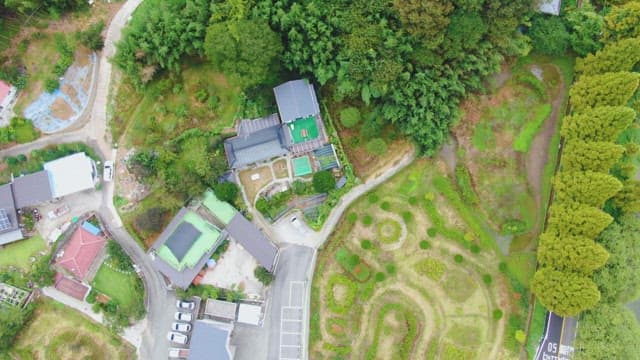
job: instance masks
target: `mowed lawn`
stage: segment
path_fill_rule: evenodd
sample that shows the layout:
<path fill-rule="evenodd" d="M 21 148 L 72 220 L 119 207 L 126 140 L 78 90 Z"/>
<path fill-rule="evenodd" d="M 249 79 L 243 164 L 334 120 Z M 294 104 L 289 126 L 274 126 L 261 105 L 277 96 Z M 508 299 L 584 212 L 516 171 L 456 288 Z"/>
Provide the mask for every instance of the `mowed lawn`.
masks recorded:
<path fill-rule="evenodd" d="M 130 308 L 135 304 L 137 295 L 136 287 L 136 283 L 141 281 L 135 273 L 127 274 L 121 273 L 112 269 L 103 263 L 96 275 L 92 284 L 96 290 L 107 295 L 120 303 L 123 307 Z"/>
<path fill-rule="evenodd" d="M 134 347 L 114 335 L 105 327 L 92 321 L 80 313 L 52 300 L 42 299 L 38 303 L 32 320 L 22 331 L 10 351 L 10 358 L 19 359 L 90 359 L 94 360 L 131 359 L 136 359 Z"/>
<path fill-rule="evenodd" d="M 38 253 L 43 250 L 47 250 L 47 246 L 41 236 L 37 235 L 25 240 L 21 240 L 5 246 L 0 251 L 0 269 L 6 268 L 12 266 L 26 270 L 30 269 L 31 263 L 28 259 L 33 256 L 38 256 Z"/>

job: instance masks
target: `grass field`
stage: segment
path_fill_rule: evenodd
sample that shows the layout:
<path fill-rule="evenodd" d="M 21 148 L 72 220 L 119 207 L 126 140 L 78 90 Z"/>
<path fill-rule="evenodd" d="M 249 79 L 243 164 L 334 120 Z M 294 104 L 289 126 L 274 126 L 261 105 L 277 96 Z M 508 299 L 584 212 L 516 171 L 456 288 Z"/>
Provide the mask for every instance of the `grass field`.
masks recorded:
<path fill-rule="evenodd" d="M 3 247 L 0 251 L 0 269 L 4 269 L 10 266 L 22 269 L 26 271 L 30 269 L 31 265 L 29 258 L 35 256 L 39 256 L 39 252 L 47 249 L 45 242 L 41 236 L 37 235 L 27 239 L 18 241 Z"/>
<path fill-rule="evenodd" d="M 38 303 L 33 319 L 22 331 L 10 352 L 13 359 L 30 359 L 41 360 L 56 359 L 67 360 L 78 359 L 105 360 L 120 359 L 127 360 L 136 358 L 135 348 L 111 333 L 108 329 L 92 321 L 81 314 L 55 301 L 42 299 Z"/>
<path fill-rule="evenodd" d="M 103 263 L 96 275 L 93 281 L 92 286 L 97 290 L 116 300 L 124 307 L 130 308 L 135 305 L 141 295 L 135 290 L 137 285 L 141 281 L 135 273 L 125 274 L 114 270 L 105 264 Z"/>
<path fill-rule="evenodd" d="M 479 241 L 480 237 L 490 237 L 488 233 L 476 234 L 477 228 L 466 223 L 470 219 L 460 215 L 461 205 L 454 205 L 432 184 L 435 178 L 444 176 L 442 163 L 431 160 L 420 160 L 354 203 L 320 253 L 312 285 L 310 340 L 310 358 L 319 359 L 348 358 L 381 359 L 476 359 L 517 357 L 520 348 L 512 340 L 517 329 L 524 330 L 524 322 L 513 322 L 517 325 L 510 329 L 507 319 L 512 316 L 526 317 L 526 307 L 521 307 L 513 300 L 527 295 L 511 289 L 510 280 L 498 271 L 499 263 L 504 257 Z M 500 310 L 505 316 L 496 320 L 494 310 Z M 485 223 L 486 219 L 479 217 L 472 220 L 479 224 Z M 530 267 L 529 263 L 516 262 L 516 266 Z M 517 268 L 521 273 L 527 269 Z"/>

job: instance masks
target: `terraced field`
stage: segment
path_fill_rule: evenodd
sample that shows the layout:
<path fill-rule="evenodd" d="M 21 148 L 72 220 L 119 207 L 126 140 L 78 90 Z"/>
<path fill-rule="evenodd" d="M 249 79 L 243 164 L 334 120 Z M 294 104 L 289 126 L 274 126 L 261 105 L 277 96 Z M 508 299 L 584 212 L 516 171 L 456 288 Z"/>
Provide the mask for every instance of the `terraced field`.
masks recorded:
<path fill-rule="evenodd" d="M 506 321 L 513 312 L 519 312 L 520 307 L 512 301 L 514 294 L 506 277 L 498 270 L 504 257 L 498 253 L 490 235 L 483 230 L 484 219 L 468 218 L 472 212 L 456 199 L 457 192 L 448 193 L 438 183 L 449 181 L 440 170 L 443 166 L 430 160 L 420 160 L 383 185 L 354 203 L 320 253 L 312 288 L 310 350 L 310 358 L 319 359 L 349 358 L 357 359 L 488 359 L 512 358 L 515 354 L 505 346 Z M 458 212 L 467 210 L 463 216 Z"/>

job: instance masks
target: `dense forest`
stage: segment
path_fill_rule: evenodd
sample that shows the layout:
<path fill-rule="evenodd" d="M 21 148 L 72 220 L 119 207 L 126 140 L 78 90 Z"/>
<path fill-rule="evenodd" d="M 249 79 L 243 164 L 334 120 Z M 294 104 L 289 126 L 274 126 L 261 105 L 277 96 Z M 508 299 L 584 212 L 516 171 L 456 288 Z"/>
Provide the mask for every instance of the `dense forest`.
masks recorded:
<path fill-rule="evenodd" d="M 530 15 L 531 3 L 525 0 L 390 1 L 386 0 L 328 1 L 307 1 L 271 0 L 211 2 L 206 0 L 185 0 L 173 1 L 147 0 L 141 5 L 119 45 L 115 63 L 134 79 L 140 88 L 162 71 L 179 72 L 181 62 L 185 56 L 206 58 L 226 74 L 236 74 L 246 87 L 270 84 L 287 72 L 309 77 L 318 84 L 331 88 L 334 100 L 356 100 L 368 104 L 375 116 L 368 116 L 369 127 L 379 128 L 386 123 L 394 123 L 417 142 L 425 154 L 432 154 L 446 138 L 450 125 L 457 118 L 459 101 L 470 91 L 480 90 L 483 77 L 496 72 L 505 57 L 526 54 L 530 49 L 527 38 L 517 28 Z"/>

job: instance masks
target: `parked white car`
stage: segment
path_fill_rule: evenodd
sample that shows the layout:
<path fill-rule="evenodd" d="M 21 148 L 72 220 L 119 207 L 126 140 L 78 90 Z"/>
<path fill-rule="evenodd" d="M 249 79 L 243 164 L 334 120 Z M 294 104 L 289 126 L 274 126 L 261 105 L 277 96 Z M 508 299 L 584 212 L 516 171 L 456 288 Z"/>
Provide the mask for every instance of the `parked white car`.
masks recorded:
<path fill-rule="evenodd" d="M 172 342 L 175 343 L 184 345 L 187 344 L 188 340 L 188 336 L 175 332 L 169 332 L 167 335 L 167 339 Z"/>
<path fill-rule="evenodd" d="M 177 308 L 183 310 L 181 309 L 188 310 L 192 310 L 195 308 L 195 304 L 193 302 L 177 300 L 176 305 Z"/>
<path fill-rule="evenodd" d="M 190 331 L 191 331 L 191 324 L 186 323 L 174 322 L 173 324 L 172 322 L 171 330 L 186 333 Z"/>
<path fill-rule="evenodd" d="M 180 312 L 176 312 L 174 318 L 179 321 L 191 322 L 193 318 L 192 314 L 188 313 Z"/>
<path fill-rule="evenodd" d="M 103 175 L 103 179 L 105 182 L 109 182 L 113 180 L 113 178 L 114 166 L 113 161 L 108 160 L 104 162 Z"/>
<path fill-rule="evenodd" d="M 189 351 L 188 349 L 174 348 L 169 348 L 169 352 L 168 357 L 171 359 L 186 359 L 189 355 Z"/>

